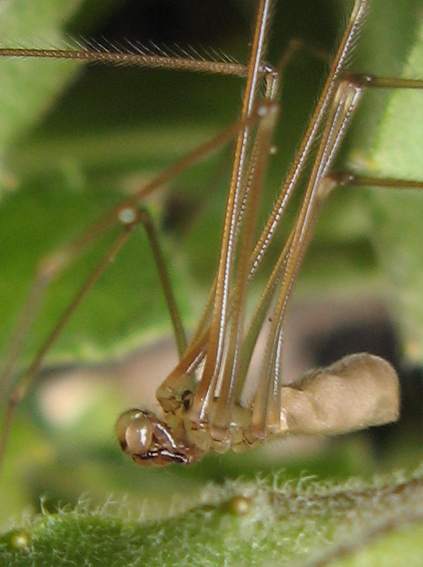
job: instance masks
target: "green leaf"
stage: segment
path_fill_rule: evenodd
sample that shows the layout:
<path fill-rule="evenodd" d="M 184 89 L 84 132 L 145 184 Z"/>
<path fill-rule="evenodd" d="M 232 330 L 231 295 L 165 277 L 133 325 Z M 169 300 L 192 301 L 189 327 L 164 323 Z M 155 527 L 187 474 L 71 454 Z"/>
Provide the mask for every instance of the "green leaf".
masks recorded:
<path fill-rule="evenodd" d="M 7 59 L 2 58 L 0 68 L 0 124 L 0 152 L 3 154 L 8 145 L 24 130 L 36 122 L 42 112 L 46 110 L 60 91 L 75 73 L 78 66 L 73 63 L 68 64 L 62 61 L 52 61 L 50 66 L 46 66 L 45 62 L 33 60 L 30 67 L 25 60 Z M 0 36 L 2 46 L 24 47 L 29 46 L 39 47 L 39 41 L 61 45 L 66 36 L 66 24 L 81 2 L 70 0 L 58 3 L 54 0 L 41 0 L 37 2 L 28 2 L 19 0 L 14 2 L 4 2 L 0 14 Z M 1 189 L 14 183 L 10 173 L 2 167 L 2 180 Z"/>
<path fill-rule="evenodd" d="M 285 483 L 273 478 L 248 483 L 239 481 L 219 487 L 211 485 L 202 496 L 199 503 L 186 512 L 177 513 L 172 517 L 156 522 L 126 519 L 124 510 L 112 511 L 110 505 L 96 512 L 81 504 L 72 511 L 63 510 L 56 514 L 45 513 L 3 535 L 0 540 L 0 559 L 4 564 L 33 567 L 51 565 L 52 558 L 61 565 L 144 565 L 150 567 L 183 564 L 189 566 L 200 565 L 251 566 L 268 564 L 313 566 L 330 564 L 339 567 L 356 565 L 369 566 L 380 564 L 398 567 L 405 565 L 419 565 L 423 548 L 423 479 L 420 474 L 416 478 L 368 483 L 350 481 L 342 485 L 320 484 L 312 480 Z"/>
<path fill-rule="evenodd" d="M 373 189 L 368 192 L 367 201 L 373 220 L 372 236 L 378 255 L 378 259 L 390 285 L 390 298 L 407 358 L 421 364 L 423 360 L 423 305 L 421 294 L 423 287 L 423 260 L 421 242 L 421 220 L 423 213 L 423 192 L 419 190 L 405 190 Z M 379 122 L 368 152 L 364 154 L 357 147 L 353 159 L 357 165 L 365 168 L 371 175 L 406 180 L 423 180 L 423 163 L 420 150 L 423 146 L 423 90 L 392 89 L 387 101 L 382 98 L 372 97 L 373 108 L 379 116 Z M 400 76 L 417 80 L 423 76 L 423 27 L 421 15 L 421 3 L 416 2 L 408 14 L 415 18 L 406 20 L 405 11 L 397 10 L 400 15 L 398 24 L 400 31 L 408 21 L 407 30 L 415 38 L 412 49 L 405 53 L 405 64 Z M 389 76 L 389 68 L 383 75 Z"/>
<path fill-rule="evenodd" d="M 24 61 L 8 60 L 0 62 L 11 66 L 17 80 L 2 82 L 2 93 L 17 107 L 13 112 L 5 105 L 8 122 L 3 130 L 5 174 L 2 186 L 4 195 L 0 212 L 1 271 L 0 300 L 2 307 L 0 342 L 6 348 L 37 264 L 51 252 L 75 238 L 104 212 L 176 159 L 195 147 L 236 116 L 239 98 L 239 81 L 229 81 L 229 91 L 236 94 L 210 122 L 210 108 L 222 97 L 228 97 L 228 89 L 218 76 L 209 78 L 164 72 L 98 67 L 85 76 L 53 107 L 51 102 L 75 70 L 73 62 L 29 59 Z M 50 352 L 52 360 L 93 359 L 130 349 L 142 339 L 160 336 L 164 328 L 169 329 L 169 318 L 151 252 L 141 228 L 88 296 L 59 341 Z M 113 231 L 93 249 L 76 259 L 71 270 L 50 289 L 44 310 L 37 319 L 22 358 L 28 360 L 51 329 L 95 264 L 111 243 Z M 171 276 L 181 311 L 187 315 L 198 312 L 195 285 L 190 296 L 178 292 L 190 286 L 190 276 L 186 272 L 184 248 L 179 241 L 167 252 L 167 258 L 172 257 Z M 196 207 L 199 179 L 212 178 L 214 162 L 193 169 L 190 177 L 174 181 L 185 189 L 177 198 L 190 201 L 190 193 L 195 198 L 191 208 Z M 51 38 L 34 17 L 32 36 L 38 41 L 25 40 L 30 45 L 61 45 L 57 34 Z M 159 228 L 166 204 L 163 192 L 148 202 Z M 31 28 L 32 12 L 18 11 L 15 17 Z M 64 12 L 63 2 L 52 1 L 51 18 Z M 187 114 L 186 92 L 205 92 L 190 104 Z M 225 192 L 222 188 L 217 215 L 222 218 Z M 50 111 L 35 128 L 30 128 L 48 107 Z M 64 68 L 61 82 L 55 63 Z M 39 18 L 44 25 L 50 16 L 45 15 Z M 17 37 L 26 32 L 18 28 Z"/>

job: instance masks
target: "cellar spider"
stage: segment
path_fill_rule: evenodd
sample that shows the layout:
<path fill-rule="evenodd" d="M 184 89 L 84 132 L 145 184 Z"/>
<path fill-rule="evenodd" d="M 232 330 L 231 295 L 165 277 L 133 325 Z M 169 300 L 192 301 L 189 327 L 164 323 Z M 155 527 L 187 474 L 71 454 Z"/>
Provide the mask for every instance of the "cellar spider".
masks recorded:
<path fill-rule="evenodd" d="M 146 228 L 154 253 L 177 339 L 180 362 L 156 391 L 162 412 L 159 416 L 150 411 L 135 409 L 124 412 L 116 422 L 119 445 L 137 464 L 162 466 L 174 463 L 193 463 L 209 451 L 246 450 L 272 438 L 294 434 L 339 434 L 396 420 L 399 412 L 399 386 L 395 370 L 381 358 L 365 353 L 348 356 L 326 368 L 311 371 L 288 386 L 284 384 L 281 374 L 283 335 L 287 309 L 295 281 L 323 203 L 336 187 L 361 186 L 422 188 L 423 184 L 415 181 L 361 177 L 350 172 L 333 172 L 334 160 L 356 109 L 366 90 L 390 88 L 422 89 L 423 81 L 347 74 L 347 64 L 370 0 L 356 0 L 309 125 L 271 212 L 261 232 L 257 224 L 257 212 L 266 176 L 267 163 L 273 151 L 273 133 L 278 119 L 280 83 L 289 53 L 273 66 L 267 62 L 266 49 L 272 14 L 272 0 L 258 0 L 250 59 L 247 66 L 231 61 L 212 61 L 162 53 L 159 49 L 143 50 L 135 45 L 131 54 L 111 45 L 59 49 L 1 48 L 0 57 L 71 59 L 231 75 L 246 78 L 240 119 L 172 165 L 89 227 L 81 236 L 41 261 L 4 365 L 1 382 L 4 396 L 9 391 L 0 455 L 2 460 L 16 407 L 37 375 L 47 353 L 94 284 L 140 224 Z M 235 150 L 217 270 L 204 311 L 196 328 L 187 343 L 173 295 L 166 268 L 149 214 L 143 207 L 143 201 L 165 183 L 234 138 Z M 20 355 L 48 286 L 103 234 L 118 226 L 120 232 L 51 331 L 26 371 L 15 378 Z M 264 288 L 259 296 L 250 293 L 250 286 L 277 234 L 300 180 L 306 185 L 296 216 Z M 250 376 L 250 364 L 259 332 L 266 331 L 266 344 L 257 376 Z M 252 394 L 246 401 L 244 388 L 251 378 L 256 384 Z"/>

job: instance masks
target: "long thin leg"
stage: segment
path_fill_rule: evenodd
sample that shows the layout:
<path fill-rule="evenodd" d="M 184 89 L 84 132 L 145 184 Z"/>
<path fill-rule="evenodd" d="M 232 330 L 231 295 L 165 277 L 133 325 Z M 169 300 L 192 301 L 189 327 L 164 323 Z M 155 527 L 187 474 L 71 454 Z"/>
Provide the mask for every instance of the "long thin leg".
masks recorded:
<path fill-rule="evenodd" d="M 182 358 L 187 346 L 187 341 L 185 332 L 177 305 L 161 248 L 151 216 L 147 209 L 141 207 L 138 211 L 139 219 L 145 229 L 154 258 L 165 297 L 169 313 L 172 323 L 178 352 L 180 360 Z"/>
<path fill-rule="evenodd" d="M 207 353 L 204 370 L 195 395 L 191 415 L 193 422 L 208 422 L 207 412 L 212 400 L 218 393 L 218 381 L 221 370 L 222 360 L 225 353 L 225 335 L 227 326 L 229 307 L 229 286 L 234 263 L 235 245 L 236 240 L 235 235 L 239 221 L 237 214 L 237 202 L 241 190 L 236 180 L 241 177 L 242 165 L 238 153 L 235 158 L 233 179 L 227 205 L 227 211 L 218 272 L 212 320 L 207 345 Z M 271 240 L 289 201 L 321 124 L 325 116 L 336 86 L 336 81 L 343 69 L 350 50 L 353 39 L 364 16 L 367 5 L 366 0 L 357 0 L 348 25 L 310 125 L 279 198 L 253 253 L 252 271 L 256 270 Z M 258 70 L 263 66 L 260 62 L 264 54 L 265 43 L 262 31 L 267 29 L 268 6 L 261 2 L 258 12 L 257 25 L 253 42 L 252 59 L 249 65 L 251 80 L 247 80 L 244 108 L 248 108 L 252 87 L 256 88 L 258 77 Z M 236 331 L 237 340 L 240 341 L 243 334 L 242 324 Z M 246 148 L 245 140 L 240 137 L 239 144 L 244 144 L 241 148 Z M 164 392 L 162 388 L 159 393 L 159 400 Z M 220 404 L 223 408 L 225 397 Z M 224 381 L 229 380 L 225 373 Z M 239 150 L 245 153 L 246 149 Z"/>
<path fill-rule="evenodd" d="M 150 50 L 133 45 L 133 53 L 124 53 L 121 49 L 110 44 L 103 46 L 99 45 L 78 47 L 72 46 L 68 49 L 26 49 L 0 48 L 0 57 L 36 57 L 62 59 L 75 59 L 83 61 L 92 61 L 125 65 L 134 65 L 155 68 L 159 67 L 163 68 L 217 73 L 225 75 L 246 76 L 247 68 L 241 64 L 211 61 L 197 61 L 190 57 L 174 57 L 159 50 L 159 55 Z M 75 258 L 79 254 L 79 250 L 83 250 L 116 220 L 112 218 L 117 212 L 112 210 L 111 214 L 96 224 L 72 245 L 47 260 L 44 266 L 39 268 L 39 275 L 33 289 L 33 293 L 28 302 L 29 307 L 24 312 L 21 324 L 12 341 L 12 347 L 8 361 L 4 367 L 3 376 L 6 383 L 12 373 L 26 336 L 31 328 L 30 319 L 34 317 L 37 311 L 36 304 L 42 302 L 42 298 L 51 280 L 57 278 Z M 268 71 L 257 58 L 256 65 L 256 82 L 261 74 Z M 258 89 L 250 88 L 250 111 L 253 98 L 253 93 Z M 132 207 L 135 198 L 132 203 L 128 202 L 122 205 L 122 210 Z M 139 201 L 150 191 L 146 186 L 143 196 L 139 195 Z M 176 336 L 183 337 L 180 328 Z M 182 341 L 178 347 L 182 353 L 183 347 Z M 295 43 L 293 51 L 299 47 Z M 264 34 L 264 25 L 260 33 Z M 174 309 L 170 307 L 171 314 Z"/>
<path fill-rule="evenodd" d="M 260 191 L 263 187 L 267 162 L 270 152 L 270 147 L 278 113 L 273 111 L 260 124 L 259 129 L 260 143 L 259 152 L 254 162 L 254 170 L 249 199 L 242 230 L 244 238 L 240 239 L 240 251 L 237 267 L 237 276 L 234 280 L 233 289 L 230 295 L 232 316 L 230 321 L 229 336 L 226 349 L 225 364 L 223 371 L 223 378 L 214 409 L 214 414 L 209 422 L 214 439 L 221 438 L 229 438 L 228 432 L 232 417 L 233 409 L 239 390 L 240 381 L 242 377 L 240 373 L 242 346 L 247 305 L 249 258 L 250 251 L 253 246 L 253 236 L 255 232 L 256 211 L 259 205 Z"/>
<path fill-rule="evenodd" d="M 157 399 L 167 412 L 176 411 L 180 405 L 181 395 L 188 389 L 192 388 L 192 381 L 189 376 L 205 357 L 209 338 L 212 305 L 216 289 L 216 278 L 208 298 L 204 312 L 195 330 L 192 334 L 184 357 L 157 390 Z M 292 170 L 290 176 L 291 182 L 285 184 L 281 194 L 276 203 L 261 239 L 257 244 L 249 260 L 248 276 L 244 276 L 244 280 L 253 278 L 272 239 L 274 231 L 274 224 L 277 218 L 281 218 L 288 204 L 294 184 L 291 180 L 297 178 L 301 168 L 301 164 L 306 159 L 318 128 L 309 128 L 307 134 L 308 142 L 302 145 L 301 151 L 306 155 L 301 159 L 297 160 L 296 170 Z M 309 52 L 312 56 L 327 61 L 328 54 L 310 46 L 295 38 L 289 44 L 282 58 L 274 71 L 270 68 L 268 74 L 263 77 L 266 81 L 266 98 L 272 100 L 278 97 L 278 88 L 283 72 L 297 52 L 304 50 Z M 244 380 L 255 341 L 262 323 L 255 326 L 257 331 L 253 337 L 253 333 L 249 333 L 248 349 L 244 343 L 241 359 L 241 368 L 237 371 L 241 384 Z M 327 105 L 326 101 L 320 107 L 319 112 L 314 114 L 314 118 L 321 121 Z M 232 300 L 234 289 L 229 300 L 230 306 L 228 320 L 232 315 L 234 308 Z M 239 232 L 242 221 L 239 213 L 235 229 Z M 241 209 L 245 208 L 245 202 L 248 197 L 248 190 L 243 197 Z M 328 100 L 332 91 L 327 87 L 325 96 Z M 223 407 L 225 401 L 224 396 L 219 395 L 220 403 Z M 332 80 L 336 72 L 332 70 L 328 83 Z M 257 148 L 261 140 L 256 140 Z M 276 74 L 280 77 L 275 82 Z M 209 389 L 213 390 L 209 382 Z M 238 278 L 241 279 L 238 269 Z M 251 156 L 255 155 L 253 150 Z"/>
<path fill-rule="evenodd" d="M 0 378 L 0 384 L 8 384 L 21 351 L 21 347 L 30 331 L 32 321 L 41 304 L 46 288 L 66 270 L 76 259 L 82 253 L 107 231 L 115 225 L 125 221 L 125 217 L 133 215 L 136 208 L 152 193 L 167 182 L 207 155 L 216 150 L 236 135 L 240 127 L 250 124 L 251 125 L 259 119 L 256 111 L 249 117 L 242 123 L 235 123 L 230 126 L 163 171 L 160 175 L 147 184 L 128 199 L 125 200 L 108 212 L 100 219 L 94 223 L 77 239 L 45 259 L 38 266 L 31 290 L 25 303 L 17 330 L 12 338 L 11 345 L 18 345 L 9 351 L 9 358 L 4 364 Z"/>
<path fill-rule="evenodd" d="M 128 222 L 125 231 L 118 235 L 116 239 L 85 282 L 78 291 L 61 316 L 51 332 L 40 347 L 35 357 L 23 376 L 18 379 L 17 385 L 13 387 L 12 391 L 8 396 L 4 427 L 2 428 L 0 440 L 0 471 L 1 471 L 7 443 L 8 437 L 16 408 L 24 396 L 29 386 L 35 378 L 46 355 L 51 346 L 56 340 L 79 305 L 89 290 L 95 283 L 125 243 L 135 227 L 138 219 L 135 218 L 133 222 Z M 8 383 L 2 381 L 2 386 L 4 390 L 3 394 L 8 394 L 7 389 Z M 14 368 L 9 363 L 6 368 L 8 372 L 13 372 Z M 38 284 L 40 280 L 37 280 L 33 289 L 36 290 L 39 288 Z M 29 298 L 33 297 L 33 293 L 31 293 Z"/>
<path fill-rule="evenodd" d="M 423 89 L 423 82 L 362 76 L 351 76 L 341 82 L 335 97 L 331 114 L 328 120 L 328 124 L 322 137 L 306 194 L 298 219 L 291 234 L 292 239 L 288 251 L 282 253 L 281 264 L 283 259 L 283 278 L 277 306 L 273 314 L 273 320 L 265 355 L 257 394 L 254 400 L 253 421 L 252 431 L 254 436 L 263 437 L 282 428 L 280 398 L 281 383 L 280 376 L 283 327 L 286 310 L 292 287 L 310 237 L 312 228 L 316 220 L 322 204 L 328 194 L 343 178 L 326 175 L 342 138 L 346 127 L 362 95 L 363 87 L 382 88 Z M 382 186 L 385 181 L 388 186 L 423 188 L 423 183 L 412 181 L 376 180 L 366 176 L 365 183 Z M 344 174 L 343 183 L 354 183 L 354 176 L 350 178 Z"/>
<path fill-rule="evenodd" d="M 0 57 L 41 58 L 73 60 L 84 62 L 94 62 L 122 66 L 130 66 L 199 72 L 231 76 L 246 77 L 246 65 L 237 63 L 201 60 L 197 60 L 191 57 L 179 57 L 168 54 L 158 55 L 147 49 L 130 43 L 128 47 L 133 49 L 132 53 L 117 49 L 110 45 L 98 45 L 93 48 L 82 46 L 71 46 L 67 49 L 7 48 L 0 48 Z"/>
<path fill-rule="evenodd" d="M 96 267 L 81 287 L 58 320 L 51 332 L 43 342 L 32 362 L 11 392 L 6 410 L 5 423 L 0 435 L 0 472 L 2 469 L 2 465 L 11 426 L 16 409 L 25 394 L 27 389 L 37 376 L 47 352 L 55 342 L 86 295 L 106 269 L 109 264 L 117 255 L 138 225 L 142 224 L 147 234 L 156 264 L 161 283 L 174 329 L 177 346 L 181 357 L 186 347 L 186 339 L 180 316 L 174 296 L 162 252 L 150 214 L 146 209 L 141 208 L 136 211 L 128 210 L 123 211 L 120 219 L 124 229 L 116 238 Z M 32 306 L 31 301 L 41 299 L 39 286 L 46 283 L 45 278 L 36 282 L 30 295 L 28 305 Z M 21 324 L 29 324 L 28 317 L 25 317 Z M 12 371 L 12 368 L 8 368 L 8 372 Z"/>
<path fill-rule="evenodd" d="M 1 393 L 1 401 L 7 399 L 21 351 L 49 285 L 98 238 L 116 224 L 122 224 L 125 230 L 116 239 L 103 258 L 83 285 L 40 348 L 31 365 L 12 390 L 6 412 L 6 419 L 0 442 L 0 468 L 16 407 L 30 384 L 34 379 L 47 352 L 58 337 L 83 298 L 105 269 L 110 261 L 118 252 L 128 238 L 133 229 L 140 222 L 144 223 L 155 256 L 179 345 L 179 351 L 183 352 L 185 345 L 184 335 L 159 248 L 149 217 L 144 210 L 138 208 L 139 203 L 150 193 L 197 161 L 229 140 L 242 128 L 255 122 L 259 114 L 268 108 L 264 103 L 257 110 L 253 110 L 243 123 L 234 124 L 171 166 L 136 194 L 119 205 L 94 224 L 79 238 L 41 262 L 21 315 L 20 321 L 11 342 L 14 347 L 5 363 L 0 377 Z"/>
<path fill-rule="evenodd" d="M 234 160 L 225 218 L 216 282 L 213 310 L 207 347 L 207 355 L 201 380 L 196 392 L 192 410 L 193 420 L 206 421 L 206 412 L 213 396 L 215 386 L 217 382 L 223 359 L 228 313 L 229 292 L 230 282 L 234 264 L 236 235 L 239 217 L 237 213 L 242 201 L 241 185 L 245 170 L 245 165 L 251 133 L 249 127 L 239 132 L 237 139 Z M 257 23 L 254 33 L 241 114 L 243 119 L 250 115 L 256 99 L 266 42 L 272 2 L 271 0 L 259 0 Z"/>
<path fill-rule="evenodd" d="M 344 72 L 345 67 L 356 37 L 365 17 L 368 7 L 368 0 L 356 0 L 353 11 L 350 16 L 348 24 L 342 38 L 341 43 L 310 121 L 306 132 L 298 150 L 279 196 L 275 204 L 264 229 L 256 245 L 253 255 L 253 272 L 257 269 L 272 239 L 297 185 L 305 164 L 309 157 L 318 132 L 326 118 L 327 111 L 332 102 L 340 78 Z"/>
<path fill-rule="evenodd" d="M 270 278 L 243 344 L 241 377 L 245 376 L 254 346 L 260 329 L 278 283 L 284 281 L 280 304 L 273 317 L 273 328 L 271 334 L 274 338 L 274 343 L 269 347 L 264 359 L 262 376 L 259 389 L 254 401 L 254 424 L 252 430 L 257 438 L 263 438 L 272 433 L 280 432 L 281 426 L 280 388 L 280 362 L 282 343 L 283 324 L 291 289 L 322 203 L 330 191 L 337 185 L 352 184 L 355 178 L 350 174 L 326 176 L 349 122 L 365 88 L 400 88 L 421 89 L 423 85 L 422 81 L 412 81 L 362 76 L 351 76 L 346 78 L 338 85 L 328 120 L 328 125 L 320 145 L 316 160 L 316 166 L 309 184 L 309 193 L 306 197 L 302 211 Z M 182 391 L 184 382 L 183 375 L 188 365 L 195 366 L 203 355 L 208 344 L 208 328 L 196 344 L 197 350 L 186 357 L 158 390 L 158 397 L 166 411 L 171 411 L 173 407 L 170 399 Z M 397 187 L 422 188 L 422 183 L 406 180 L 376 179 L 367 177 L 362 180 L 356 178 L 360 184 Z M 250 259 L 250 278 L 254 273 L 267 248 L 269 241 L 267 237 L 270 224 L 268 222 L 257 246 Z M 212 390 L 218 398 L 219 409 L 214 405 L 214 414 L 223 420 L 227 413 L 225 406 L 228 396 L 221 391 Z M 225 374 L 224 388 L 229 388 L 230 383 Z M 278 200 L 277 207 L 282 202 L 286 189 L 284 185 L 282 197 Z M 209 407 L 210 402 L 203 402 L 203 412 Z M 271 219 L 280 211 L 271 214 Z M 214 437 L 220 436 L 215 430 Z M 287 182 L 289 187 L 290 175 Z"/>

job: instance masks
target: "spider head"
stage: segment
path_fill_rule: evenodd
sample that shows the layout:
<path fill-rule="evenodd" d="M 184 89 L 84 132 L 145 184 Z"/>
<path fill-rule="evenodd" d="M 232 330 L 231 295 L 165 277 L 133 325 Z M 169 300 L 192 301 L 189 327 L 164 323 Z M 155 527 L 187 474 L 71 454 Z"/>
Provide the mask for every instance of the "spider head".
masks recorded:
<path fill-rule="evenodd" d="M 173 463 L 188 464 L 198 459 L 199 453 L 196 448 L 178 439 L 167 424 L 161 420 L 153 412 L 137 409 L 132 409 L 123 413 L 116 422 L 116 431 L 119 443 L 123 451 L 131 456 L 135 463 L 142 465 L 166 466 Z"/>

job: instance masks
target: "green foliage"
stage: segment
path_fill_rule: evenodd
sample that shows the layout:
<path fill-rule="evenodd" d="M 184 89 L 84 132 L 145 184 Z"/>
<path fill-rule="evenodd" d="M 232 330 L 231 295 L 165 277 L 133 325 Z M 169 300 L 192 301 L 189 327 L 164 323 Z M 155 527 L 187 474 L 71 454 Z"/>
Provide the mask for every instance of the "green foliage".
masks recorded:
<path fill-rule="evenodd" d="M 240 481 L 229 483 L 222 487 L 210 486 L 202 493 L 201 500 L 184 513 L 178 513 L 176 502 L 174 516 L 155 522 L 126 518 L 125 510 L 108 504 L 102 510 L 91 510 L 87 504 L 52 515 L 47 512 L 20 527 L 16 527 L 0 538 L 0 559 L 7 565 L 39 567 L 50 565 L 52 560 L 61 565 L 144 565 L 155 566 L 183 564 L 189 566 L 251 566 L 271 564 L 309 567 L 329 564 L 336 566 L 419 565 L 423 535 L 422 476 L 411 478 L 380 480 L 369 483 L 350 481 L 342 485 L 324 484 L 308 479 L 297 482 L 282 482 L 276 478 L 264 479 L 251 483 Z"/>
<path fill-rule="evenodd" d="M 423 263 L 422 248 L 419 243 L 418 227 L 423 214 L 423 201 L 421 193 L 411 190 L 402 190 L 389 192 L 377 191 L 368 195 L 374 217 L 374 237 L 382 266 L 389 277 L 392 302 L 400 328 L 406 355 L 421 364 L 423 357 L 423 305 L 421 299 L 421 290 L 423 286 Z M 393 93 L 386 108 L 372 151 L 368 155 L 369 169 L 377 175 L 396 178 L 419 180 L 423 179 L 422 170 L 421 150 L 423 143 L 423 131 L 414 125 L 423 123 L 422 91 L 415 90 L 404 93 L 400 91 Z M 418 78 L 422 77 L 423 43 L 422 27 L 420 28 L 414 47 L 410 52 L 402 76 L 410 78 Z"/>

